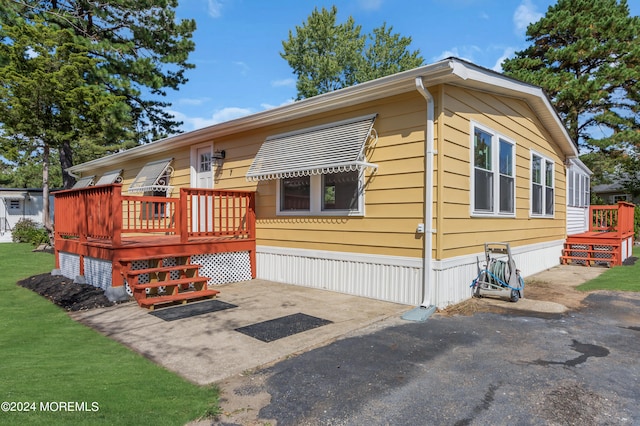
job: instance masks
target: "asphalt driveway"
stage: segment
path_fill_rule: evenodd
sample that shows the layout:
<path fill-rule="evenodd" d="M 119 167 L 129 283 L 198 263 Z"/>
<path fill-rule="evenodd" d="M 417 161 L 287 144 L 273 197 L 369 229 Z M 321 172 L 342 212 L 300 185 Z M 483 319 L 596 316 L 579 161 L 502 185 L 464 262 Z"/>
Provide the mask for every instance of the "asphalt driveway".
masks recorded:
<path fill-rule="evenodd" d="M 338 425 L 640 425 L 640 294 L 598 292 L 587 296 L 585 308 L 575 312 L 551 315 L 517 310 L 507 314 L 482 313 L 471 316 L 434 316 L 424 323 L 411 323 L 392 319 L 372 325 L 361 333 L 283 361 L 235 382 L 225 382 L 234 399 L 260 397 L 265 404 L 225 413 L 218 424 Z"/>

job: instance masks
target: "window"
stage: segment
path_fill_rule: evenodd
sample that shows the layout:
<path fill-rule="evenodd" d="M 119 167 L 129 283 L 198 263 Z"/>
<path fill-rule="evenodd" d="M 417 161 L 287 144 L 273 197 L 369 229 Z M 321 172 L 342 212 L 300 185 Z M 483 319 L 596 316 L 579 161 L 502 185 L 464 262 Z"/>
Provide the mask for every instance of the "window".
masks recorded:
<path fill-rule="evenodd" d="M 281 180 L 281 202 L 280 211 L 310 211 L 311 206 L 310 202 L 311 196 L 311 191 L 310 176 L 301 176 L 303 177 L 289 178 L 285 178 Z"/>
<path fill-rule="evenodd" d="M 567 204 L 570 206 L 576 206 L 575 199 L 575 189 L 574 191 L 575 184 L 574 179 L 575 181 L 575 176 L 576 174 L 571 170 L 569 170 L 567 174 Z"/>
<path fill-rule="evenodd" d="M 376 169 L 378 165 L 367 162 L 367 153 L 375 144 L 377 133 L 372 129 L 377 114 L 371 114 L 267 137 L 255 157 L 246 175 L 247 180 L 277 180 L 277 193 L 276 214 L 281 215 L 302 215 L 351 216 L 364 214 L 364 178 L 366 168 Z"/>
<path fill-rule="evenodd" d="M 515 174 L 514 159 L 515 152 L 514 143 L 487 129 L 474 124 L 473 133 L 473 151 L 472 198 L 473 204 L 472 209 L 473 215 L 506 215 L 513 216 L 515 212 Z"/>
<path fill-rule="evenodd" d="M 21 204 L 20 200 L 14 199 L 10 199 L 9 202 L 9 210 L 16 211 L 21 209 Z"/>
<path fill-rule="evenodd" d="M 554 184 L 553 173 L 554 171 L 553 162 L 537 154 L 531 153 L 531 215 L 538 216 L 553 216 L 554 212 Z"/>
<path fill-rule="evenodd" d="M 280 179 L 279 186 L 279 207 L 278 214 L 290 214 L 337 215 L 363 215 L 362 186 L 362 177 L 360 171 L 351 171 Z"/>
<path fill-rule="evenodd" d="M 582 176 L 583 180 L 583 192 L 584 196 L 583 199 L 583 203 L 580 205 L 583 207 L 588 207 L 590 204 L 590 179 L 589 177 L 585 175 L 586 176 Z"/>
<path fill-rule="evenodd" d="M 141 219 L 146 220 L 157 219 L 166 217 L 166 202 L 143 202 L 142 205 Z M 151 189 L 143 192 L 143 196 L 164 197 L 168 197 L 168 192 L 162 188 L 149 188 Z M 168 184 L 170 177 L 170 170 L 166 170 L 158 179 L 158 183 L 164 184 Z"/>

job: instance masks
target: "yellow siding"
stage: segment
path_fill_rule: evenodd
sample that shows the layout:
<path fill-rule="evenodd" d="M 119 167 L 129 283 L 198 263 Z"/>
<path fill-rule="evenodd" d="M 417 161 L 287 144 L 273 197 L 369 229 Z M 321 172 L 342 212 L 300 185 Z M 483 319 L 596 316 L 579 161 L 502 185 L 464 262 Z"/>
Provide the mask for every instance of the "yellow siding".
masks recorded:
<path fill-rule="evenodd" d="M 257 236 L 259 245 L 402 256 L 418 258 L 423 256 L 424 236 L 416 234 L 416 226 L 424 221 L 424 187 L 426 106 L 423 98 L 415 91 L 382 100 L 325 113 L 309 119 L 239 133 L 210 141 L 216 150 L 226 150 L 226 159 L 214 171 L 214 187 L 220 189 L 256 190 Z M 564 170 L 563 161 L 556 153 L 550 137 L 526 104 L 522 101 L 475 92 L 452 86 L 437 86 L 429 89 L 436 98 L 434 200 L 435 221 L 434 256 L 439 259 L 481 252 L 486 241 L 509 241 L 515 246 L 562 239 L 565 232 Z M 244 178 L 255 156 L 266 137 L 372 113 L 378 114 L 374 127 L 378 135 L 377 145 L 368 152 L 368 161 L 379 165 L 376 171 L 367 170 L 364 217 L 338 217 L 276 216 L 276 181 L 249 182 Z M 470 142 L 471 120 L 506 136 L 516 143 L 516 218 L 489 218 L 471 217 L 470 202 Z M 551 159 L 555 162 L 555 218 L 529 218 L 530 175 L 530 148 Z M 122 163 L 125 190 L 146 162 L 174 157 L 171 185 L 178 188 L 190 186 L 190 147 L 168 149 L 160 155 Z M 95 171 L 98 175 L 112 169 Z"/>
<path fill-rule="evenodd" d="M 484 242 L 505 241 L 517 246 L 561 239 L 565 237 L 565 206 L 564 195 L 565 185 L 563 159 L 558 156 L 548 133 L 526 104 L 519 100 L 472 91 L 448 85 L 444 90 L 440 125 L 446 136 L 440 141 L 439 156 L 443 166 L 442 177 L 445 194 L 442 198 L 441 217 L 437 227 L 438 258 L 446 258 L 481 252 Z M 482 217 L 472 217 L 470 207 L 471 187 L 471 121 L 478 123 L 511 139 L 516 145 L 515 183 L 516 189 L 516 218 Z M 555 183 L 555 218 L 535 218 L 529 216 L 530 202 L 530 153 L 532 149 L 554 161 Z"/>

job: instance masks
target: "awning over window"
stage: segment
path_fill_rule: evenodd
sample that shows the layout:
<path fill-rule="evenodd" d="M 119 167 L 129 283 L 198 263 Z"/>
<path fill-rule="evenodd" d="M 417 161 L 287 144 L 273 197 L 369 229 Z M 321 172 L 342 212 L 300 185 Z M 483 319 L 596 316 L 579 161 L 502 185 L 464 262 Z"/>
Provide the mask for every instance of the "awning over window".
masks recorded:
<path fill-rule="evenodd" d="M 95 175 L 91 175 L 93 176 L 89 176 L 83 177 L 77 180 L 75 184 L 73 185 L 72 189 L 76 189 L 89 187 L 89 186 L 93 185 L 94 179 L 95 179 Z"/>
<path fill-rule="evenodd" d="M 129 187 L 128 192 L 164 191 L 168 192 L 172 189 L 168 184 L 168 180 L 166 175 L 171 173 L 170 163 L 174 159 L 170 158 L 148 163 L 143 167 Z"/>
<path fill-rule="evenodd" d="M 122 169 L 118 169 L 118 170 L 111 171 L 104 174 L 99 179 L 95 184 L 96 185 L 103 185 L 112 184 L 121 181 L 121 177 L 120 175 L 122 171 Z"/>
<path fill-rule="evenodd" d="M 368 167 L 378 168 L 375 164 L 365 162 L 364 149 L 371 133 L 376 114 L 296 131 L 268 137 L 261 146 L 246 176 L 247 180 L 266 180 L 290 177 L 358 170 Z"/>

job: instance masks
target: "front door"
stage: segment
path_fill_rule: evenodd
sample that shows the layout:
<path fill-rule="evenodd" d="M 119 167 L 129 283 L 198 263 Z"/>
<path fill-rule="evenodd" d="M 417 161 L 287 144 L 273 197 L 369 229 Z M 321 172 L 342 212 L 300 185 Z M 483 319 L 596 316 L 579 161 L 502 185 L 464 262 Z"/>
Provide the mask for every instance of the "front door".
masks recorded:
<path fill-rule="evenodd" d="M 212 189 L 213 187 L 212 153 L 212 148 L 210 145 L 203 147 L 197 149 L 196 158 L 196 179 L 195 186 L 198 188 L 203 188 Z"/>

